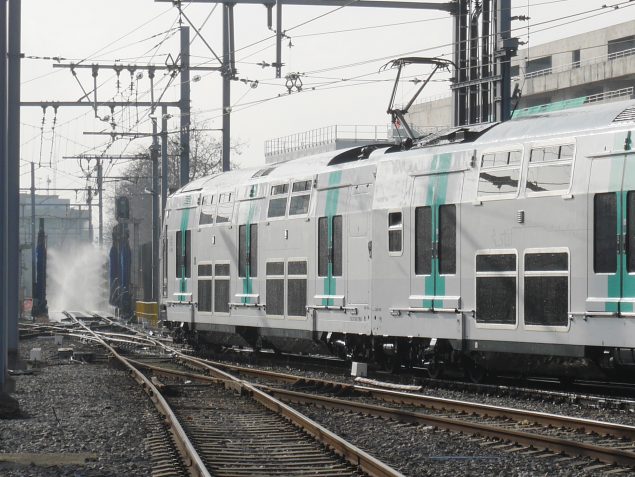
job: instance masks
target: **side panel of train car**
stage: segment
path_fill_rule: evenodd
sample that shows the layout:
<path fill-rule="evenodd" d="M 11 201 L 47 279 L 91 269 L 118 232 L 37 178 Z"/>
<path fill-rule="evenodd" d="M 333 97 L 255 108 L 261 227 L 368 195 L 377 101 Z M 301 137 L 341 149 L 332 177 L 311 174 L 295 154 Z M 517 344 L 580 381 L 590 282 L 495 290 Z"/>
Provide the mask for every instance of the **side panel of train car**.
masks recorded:
<path fill-rule="evenodd" d="M 632 142 L 635 129 L 635 102 L 631 101 L 519 119 L 488 127 L 474 140 L 438 140 L 436 145 L 401 151 L 394 147 L 376 146 L 305 158 L 256 170 L 239 170 L 197 180 L 170 197 L 162 237 L 163 302 L 167 322 L 199 340 L 219 344 L 239 344 L 309 352 L 325 348 L 353 357 L 427 365 L 432 369 L 455 362 L 482 368 L 561 373 L 563 362 L 588 370 L 627 369 L 635 363 L 635 157 Z"/>

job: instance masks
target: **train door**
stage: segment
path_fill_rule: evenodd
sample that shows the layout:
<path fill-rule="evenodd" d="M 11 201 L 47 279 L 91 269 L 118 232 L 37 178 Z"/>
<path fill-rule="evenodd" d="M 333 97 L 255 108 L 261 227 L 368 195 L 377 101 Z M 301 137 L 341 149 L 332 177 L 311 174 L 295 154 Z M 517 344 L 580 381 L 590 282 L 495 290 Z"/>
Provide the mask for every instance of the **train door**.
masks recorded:
<path fill-rule="evenodd" d="M 635 316 L 635 155 L 631 148 L 631 133 L 629 132 L 625 140 L 618 140 L 620 152 L 599 155 L 593 158 L 589 191 L 589 215 L 590 219 L 589 234 L 589 266 L 586 308 L 588 314 L 600 316 Z"/>
<path fill-rule="evenodd" d="M 369 303 L 371 254 L 372 253 L 370 233 L 370 227 L 373 184 L 362 184 L 351 187 L 349 206 L 347 244 L 348 261 L 347 259 L 348 294 L 347 299 L 348 303 L 356 305 Z"/>
<path fill-rule="evenodd" d="M 463 172 L 448 172 L 451 163 L 452 155 L 434 156 L 432 172 L 414 178 L 414 183 L 411 216 L 412 229 L 411 238 L 413 245 L 413 264 L 411 276 L 409 305 L 412 310 L 431 311 L 442 313 L 453 313 L 461 307 L 460 298 L 459 247 L 458 232 L 460 225 L 460 204 L 463 181 Z"/>
<path fill-rule="evenodd" d="M 345 306 L 347 284 L 345 274 L 346 267 L 344 265 L 348 259 L 346 246 L 345 221 L 349 190 L 348 185 L 342 185 L 341 171 L 334 171 L 323 177 L 318 177 L 318 199 L 316 212 L 317 218 L 317 276 L 314 300 L 314 304 L 319 307 L 341 307 Z M 325 180 L 325 184 L 320 184 L 320 180 Z"/>

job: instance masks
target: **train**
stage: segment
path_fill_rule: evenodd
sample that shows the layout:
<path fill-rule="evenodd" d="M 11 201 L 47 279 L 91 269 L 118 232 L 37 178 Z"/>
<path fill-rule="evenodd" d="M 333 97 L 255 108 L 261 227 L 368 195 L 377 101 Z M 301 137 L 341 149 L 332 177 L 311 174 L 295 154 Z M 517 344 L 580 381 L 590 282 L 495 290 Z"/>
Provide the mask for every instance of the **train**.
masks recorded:
<path fill-rule="evenodd" d="M 403 366 L 424 367 L 433 377 L 458 368 L 475 381 L 494 373 L 571 377 L 635 377 L 635 117 L 635 101 L 629 100 L 515 118 L 505 122 L 451 128 L 399 144 L 375 143 L 252 168 L 220 173 L 191 182 L 169 197 L 161 233 L 161 313 L 163 322 L 179 337 L 199 346 L 244 346 L 302 353 L 327 352 L 357 361 L 374 361 L 393 369 Z"/>

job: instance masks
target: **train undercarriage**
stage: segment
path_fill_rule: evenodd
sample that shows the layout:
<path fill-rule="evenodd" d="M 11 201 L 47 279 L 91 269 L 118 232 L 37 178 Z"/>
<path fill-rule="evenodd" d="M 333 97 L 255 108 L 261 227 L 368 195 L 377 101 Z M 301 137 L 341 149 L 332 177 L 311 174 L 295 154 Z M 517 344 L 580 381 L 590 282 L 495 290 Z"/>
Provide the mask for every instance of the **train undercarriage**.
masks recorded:
<path fill-rule="evenodd" d="M 563 382 L 570 382 L 576 379 L 600 380 L 605 379 L 635 381 L 635 349 L 580 346 L 569 346 L 554 353 L 553 347 L 532 343 L 525 348 L 517 343 L 493 342 L 476 344 L 468 340 L 451 340 L 431 338 L 414 338 L 358 335 L 328 332 L 309 333 L 289 330 L 264 329 L 252 327 L 205 325 L 193 328 L 187 323 L 163 322 L 172 331 L 175 341 L 186 342 L 201 351 L 237 347 L 257 350 L 270 349 L 277 353 L 336 356 L 347 361 L 374 363 L 386 370 L 396 373 L 403 369 L 426 369 L 431 378 L 454 377 L 465 377 L 474 382 L 480 382 L 495 376 L 511 376 L 516 378 L 537 377 L 559 378 Z"/>

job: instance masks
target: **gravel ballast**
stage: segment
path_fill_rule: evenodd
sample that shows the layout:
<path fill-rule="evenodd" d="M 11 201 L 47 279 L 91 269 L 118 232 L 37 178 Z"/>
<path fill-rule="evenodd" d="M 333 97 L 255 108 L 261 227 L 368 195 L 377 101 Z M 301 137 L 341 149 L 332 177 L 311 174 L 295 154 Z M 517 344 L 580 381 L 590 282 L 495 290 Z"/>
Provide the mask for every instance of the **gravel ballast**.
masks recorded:
<path fill-rule="evenodd" d="M 143 442 L 152 429 L 152 417 L 156 411 L 147 397 L 125 371 L 111 369 L 104 360 L 93 364 L 70 363 L 67 359 L 58 359 L 57 347 L 51 339 L 37 339 L 20 342 L 20 357 L 26 361 L 32 348 L 41 348 L 43 361 L 32 375 L 15 375 L 16 391 L 11 395 L 19 401 L 21 416 L 14 419 L 0 420 L 0 476 L 140 476 L 151 475 L 150 456 Z M 84 345 L 66 339 L 61 346 L 83 349 Z M 29 460 L 37 460 L 38 464 L 27 464 Z M 91 351 L 102 352 L 91 347 Z M 8 454 L 15 454 L 12 460 Z"/>

